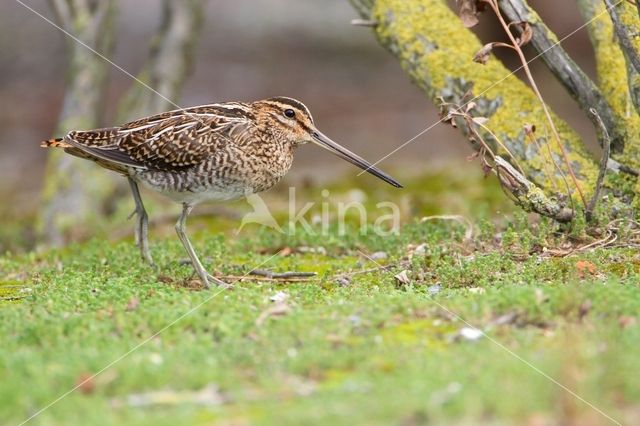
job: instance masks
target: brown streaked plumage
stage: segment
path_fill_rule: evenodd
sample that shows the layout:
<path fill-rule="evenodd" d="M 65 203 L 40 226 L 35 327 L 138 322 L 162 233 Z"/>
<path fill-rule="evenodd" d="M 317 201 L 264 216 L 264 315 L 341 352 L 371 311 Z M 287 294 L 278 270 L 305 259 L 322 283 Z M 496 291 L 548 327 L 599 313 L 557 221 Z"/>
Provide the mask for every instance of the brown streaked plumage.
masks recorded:
<path fill-rule="evenodd" d="M 192 107 L 158 114 L 115 127 L 85 131 L 71 131 L 64 137 L 43 142 L 41 146 L 63 148 L 67 153 L 93 161 L 128 178 L 136 206 L 137 221 L 136 237 L 143 259 L 153 265 L 148 245 L 147 216 L 138 189 L 140 183 L 182 204 L 184 208 L 175 228 L 192 262 L 196 272 L 207 287 L 210 281 L 224 284 L 208 274 L 200 262 L 185 233 L 186 218 L 195 205 L 204 201 L 222 201 L 235 199 L 271 188 L 286 174 L 292 165 L 294 150 L 298 145 L 313 142 L 396 187 L 402 187 L 395 180 L 363 159 L 332 141 L 316 129 L 309 110 L 299 101 L 284 96 L 250 103 L 230 102 Z"/>

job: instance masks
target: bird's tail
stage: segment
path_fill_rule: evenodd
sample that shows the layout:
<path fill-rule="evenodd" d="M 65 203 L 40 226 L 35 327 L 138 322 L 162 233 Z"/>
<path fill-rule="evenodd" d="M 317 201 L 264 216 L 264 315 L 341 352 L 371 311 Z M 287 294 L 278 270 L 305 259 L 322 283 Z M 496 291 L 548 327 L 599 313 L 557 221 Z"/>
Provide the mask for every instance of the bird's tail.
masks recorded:
<path fill-rule="evenodd" d="M 44 148 L 50 148 L 54 147 L 59 148 L 69 148 L 73 146 L 66 142 L 65 142 L 63 138 L 54 138 L 56 139 L 45 140 L 47 141 L 42 141 L 40 146 Z"/>

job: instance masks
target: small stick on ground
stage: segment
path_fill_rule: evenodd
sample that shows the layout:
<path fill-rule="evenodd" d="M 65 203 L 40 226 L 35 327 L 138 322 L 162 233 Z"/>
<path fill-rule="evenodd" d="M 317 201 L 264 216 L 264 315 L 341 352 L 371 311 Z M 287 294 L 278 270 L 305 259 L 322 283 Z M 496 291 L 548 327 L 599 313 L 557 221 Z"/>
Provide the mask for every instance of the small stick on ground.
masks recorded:
<path fill-rule="evenodd" d="M 27 296 L 13 296 L 9 297 L 0 297 L 0 301 L 14 301 L 23 299 Z"/>
<path fill-rule="evenodd" d="M 317 272 L 286 272 L 278 273 L 263 269 L 255 269 L 248 273 L 250 275 L 269 278 L 272 279 L 280 279 L 303 278 L 308 278 L 317 276 Z"/>
<path fill-rule="evenodd" d="M 271 278 L 263 276 L 258 276 L 246 275 L 242 276 L 232 275 L 228 275 L 226 276 L 220 276 L 219 278 L 224 281 L 240 282 L 245 281 L 259 281 L 278 282 L 282 283 L 289 282 L 309 282 L 311 277 L 301 277 L 297 278 L 293 277 L 289 278 Z"/>

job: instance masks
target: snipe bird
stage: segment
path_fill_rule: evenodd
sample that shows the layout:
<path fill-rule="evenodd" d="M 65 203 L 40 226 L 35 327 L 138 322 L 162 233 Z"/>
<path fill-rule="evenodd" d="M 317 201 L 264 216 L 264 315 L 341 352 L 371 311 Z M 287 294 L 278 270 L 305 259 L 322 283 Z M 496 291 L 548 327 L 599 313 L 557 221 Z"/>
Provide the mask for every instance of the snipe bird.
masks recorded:
<path fill-rule="evenodd" d="M 84 131 L 71 131 L 65 137 L 44 141 L 41 146 L 62 148 L 69 154 L 90 160 L 127 178 L 135 203 L 136 225 L 135 229 L 136 239 L 143 260 L 154 266 L 148 243 L 148 217 L 138 189 L 139 183 L 182 204 L 182 212 L 175 226 L 177 234 L 188 254 L 195 271 L 207 289 L 212 281 L 220 286 L 226 284 L 208 274 L 199 259 L 185 232 L 187 217 L 196 204 L 206 201 L 224 201 L 236 199 L 271 188 L 287 173 L 292 164 L 295 149 L 300 145 L 312 142 L 396 187 L 402 187 L 398 182 L 362 158 L 328 138 L 317 129 L 308 108 L 299 101 L 284 96 L 249 103 L 235 102 L 218 103 L 175 110 L 143 118 L 120 126 Z"/>

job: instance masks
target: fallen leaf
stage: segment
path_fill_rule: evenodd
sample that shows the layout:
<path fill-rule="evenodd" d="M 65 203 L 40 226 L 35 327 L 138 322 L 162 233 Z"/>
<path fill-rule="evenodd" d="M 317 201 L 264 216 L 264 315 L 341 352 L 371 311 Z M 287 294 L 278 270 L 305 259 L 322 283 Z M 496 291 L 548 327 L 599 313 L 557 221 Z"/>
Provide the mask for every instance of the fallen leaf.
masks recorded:
<path fill-rule="evenodd" d="M 591 275 L 595 274 L 597 270 L 596 266 L 592 263 L 588 261 L 580 260 L 575 263 L 575 267 L 577 271 L 580 278 L 585 278 L 586 274 L 587 273 Z"/>
<path fill-rule="evenodd" d="M 95 385 L 94 376 L 88 373 L 81 373 L 76 380 L 76 387 L 79 392 L 83 394 L 89 394 L 93 393 L 95 389 Z"/>
<path fill-rule="evenodd" d="M 162 274 L 157 276 L 157 280 L 162 283 L 167 284 L 171 284 L 175 281 L 172 277 L 165 275 Z"/>
<path fill-rule="evenodd" d="M 291 247 L 287 246 L 283 248 L 282 249 L 279 253 L 279 256 L 285 257 L 291 255 L 294 251 Z"/>
<path fill-rule="evenodd" d="M 407 270 L 403 270 L 398 274 L 394 276 L 394 277 L 396 281 L 399 286 L 402 286 L 410 284 L 410 280 L 408 276 L 408 272 Z"/>

